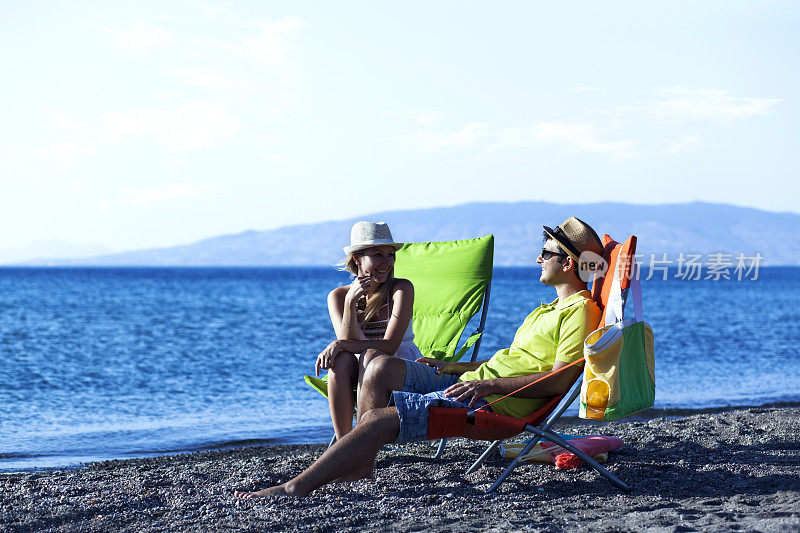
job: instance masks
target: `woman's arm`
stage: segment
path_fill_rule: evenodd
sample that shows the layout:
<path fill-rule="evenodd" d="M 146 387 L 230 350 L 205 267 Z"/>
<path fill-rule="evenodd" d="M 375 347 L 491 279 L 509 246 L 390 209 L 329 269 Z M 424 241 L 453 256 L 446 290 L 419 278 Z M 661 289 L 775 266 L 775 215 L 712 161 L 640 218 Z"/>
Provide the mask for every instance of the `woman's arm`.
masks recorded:
<path fill-rule="evenodd" d="M 411 318 L 413 307 L 413 286 L 409 280 L 397 279 L 394 283 L 392 297 L 392 314 L 389 318 L 385 335 L 383 339 L 364 339 L 361 331 L 362 339 L 338 339 L 332 342 L 319 354 L 315 366 L 316 375 L 319 375 L 320 369 L 329 369 L 332 365 L 339 352 L 362 353 L 366 350 L 372 348 L 388 354 L 394 354 L 400 345 Z M 336 330 L 337 319 L 341 325 L 343 321 L 333 312 L 338 309 L 334 305 L 331 314 L 332 321 Z M 331 292 L 329 296 L 329 311 L 331 308 L 331 298 L 345 300 L 344 295 L 334 295 L 340 288 Z"/>
<path fill-rule="evenodd" d="M 364 340 L 365 337 L 357 322 L 356 313 L 356 305 L 359 297 L 363 294 L 363 290 L 360 290 L 361 282 L 357 277 L 350 285 L 336 288 L 328 294 L 328 307 L 329 313 L 337 340 Z"/>
<path fill-rule="evenodd" d="M 396 279 L 392 288 L 392 313 L 388 320 L 386 331 L 383 339 L 350 339 L 338 341 L 340 345 L 340 350 L 356 353 L 361 353 L 366 350 L 372 348 L 388 354 L 394 354 L 400 345 L 411 320 L 413 308 L 414 294 L 413 284 L 409 281 L 404 279 Z"/>

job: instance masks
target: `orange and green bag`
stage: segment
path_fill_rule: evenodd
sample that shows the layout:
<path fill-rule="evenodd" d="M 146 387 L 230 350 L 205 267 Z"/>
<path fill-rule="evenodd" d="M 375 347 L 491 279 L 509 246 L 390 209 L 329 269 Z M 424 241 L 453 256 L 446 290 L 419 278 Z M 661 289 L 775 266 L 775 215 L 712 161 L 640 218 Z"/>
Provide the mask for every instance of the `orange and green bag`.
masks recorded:
<path fill-rule="evenodd" d="M 626 417 L 654 405 L 655 393 L 654 348 L 654 336 L 651 326 L 642 319 L 641 285 L 635 263 L 630 288 L 634 297 L 633 303 L 635 318 L 626 320 L 623 315 L 625 299 L 624 293 L 613 294 L 609 305 L 613 306 L 613 315 L 616 320 L 613 324 L 596 330 L 589 335 L 584 343 L 585 368 L 581 390 L 579 416 L 590 420 L 613 421 Z"/>

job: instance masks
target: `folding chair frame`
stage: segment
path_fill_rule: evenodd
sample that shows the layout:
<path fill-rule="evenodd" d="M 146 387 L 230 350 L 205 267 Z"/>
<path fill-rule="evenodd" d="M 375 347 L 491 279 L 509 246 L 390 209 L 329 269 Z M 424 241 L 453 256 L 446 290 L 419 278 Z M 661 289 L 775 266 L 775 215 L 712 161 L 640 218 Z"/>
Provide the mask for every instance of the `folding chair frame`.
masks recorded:
<path fill-rule="evenodd" d="M 578 456 L 583 462 L 591 467 L 614 485 L 626 492 L 630 490 L 628 486 L 608 471 L 591 457 L 584 452 L 570 444 L 568 440 L 563 439 L 560 435 L 550 430 L 551 426 L 558 420 L 580 394 L 582 379 L 577 379 L 569 394 L 551 414 L 539 428 L 528 424 L 524 427 L 524 431 L 534 435 L 519 454 L 485 493 L 489 494 L 498 488 L 517 466 L 521 458 L 529 452 L 536 444 L 545 439 L 559 445 Z M 499 446 L 503 439 L 492 441 L 489 446 L 464 474 L 467 475 L 475 471 L 495 449 Z"/>
<path fill-rule="evenodd" d="M 478 327 L 470 337 L 478 333 L 481 333 L 474 345 L 472 351 L 470 362 L 474 362 L 477 357 L 482 339 L 485 326 L 486 319 L 488 312 L 488 308 L 491 291 L 491 278 L 488 282 L 486 290 L 484 294 L 480 321 Z M 443 438 L 439 442 L 437 450 L 432 459 L 440 459 L 444 451 L 446 445 L 447 439 Z"/>

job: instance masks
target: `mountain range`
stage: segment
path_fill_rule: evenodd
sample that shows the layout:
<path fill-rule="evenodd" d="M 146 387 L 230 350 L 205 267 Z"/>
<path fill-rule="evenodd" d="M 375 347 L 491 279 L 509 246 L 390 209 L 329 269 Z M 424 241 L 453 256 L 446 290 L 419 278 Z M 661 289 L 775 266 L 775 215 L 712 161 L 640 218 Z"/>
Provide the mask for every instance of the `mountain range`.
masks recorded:
<path fill-rule="evenodd" d="M 704 263 L 708 254 L 730 254 L 733 262 L 742 253 L 749 257 L 762 254 L 761 265 L 800 265 L 800 214 L 778 213 L 731 205 L 700 202 L 677 204 L 647 205 L 616 203 L 566 204 L 526 201 L 511 203 L 490 202 L 424 209 L 377 212 L 342 220 L 282 227 L 263 231 L 251 230 L 236 234 L 217 236 L 186 245 L 67 259 L 45 259 L 26 261 L 25 265 L 78 266 L 302 266 L 335 264 L 343 256 L 342 247 L 348 244 L 350 227 L 357 220 L 387 221 L 397 241 L 416 242 L 462 239 L 489 234 L 495 234 L 495 264 L 501 266 L 532 265 L 541 247 L 543 225 L 555 226 L 570 216 L 576 216 L 592 225 L 601 236 L 605 232 L 620 240 L 634 233 L 639 239 L 638 251 L 647 259 L 651 253 L 659 260 L 666 254 L 667 261 L 676 261 L 679 254 L 702 254 Z"/>

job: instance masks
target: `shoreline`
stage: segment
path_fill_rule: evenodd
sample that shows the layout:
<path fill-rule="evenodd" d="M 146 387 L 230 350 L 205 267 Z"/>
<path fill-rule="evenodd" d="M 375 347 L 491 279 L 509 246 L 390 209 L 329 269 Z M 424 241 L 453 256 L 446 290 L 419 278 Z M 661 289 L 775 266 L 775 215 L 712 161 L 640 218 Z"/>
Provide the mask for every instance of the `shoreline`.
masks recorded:
<path fill-rule="evenodd" d="M 253 490 L 279 483 L 302 471 L 324 450 L 325 444 L 267 445 L 99 462 L 75 468 L 0 473 L 0 525 L 11 531 L 130 530 L 140 531 L 240 529 L 316 531 L 369 531 L 437 529 L 458 529 L 466 531 L 660 530 L 667 531 L 755 529 L 766 531 L 800 531 L 800 408 L 795 404 L 766 407 L 718 408 L 685 416 L 638 417 L 616 423 L 602 425 L 573 418 L 558 424 L 557 431 L 569 434 L 603 434 L 621 437 L 626 445 L 611 454 L 606 467 L 631 486 L 631 493 L 623 494 L 587 468 L 562 472 L 551 465 L 526 464 L 518 468 L 495 494 L 482 494 L 508 463 L 494 453 L 483 468 L 468 476 L 462 474 L 486 445 L 482 442 L 452 439 L 441 461 L 431 460 L 435 442 L 386 447 L 378 456 L 375 479 L 322 487 L 303 500 L 282 497 L 263 500 L 233 499 L 233 490 Z"/>
<path fill-rule="evenodd" d="M 202 442 L 189 448 L 160 450 L 111 456 L 87 456 L 87 460 L 81 461 L 76 460 L 68 463 L 51 466 L 36 466 L 17 468 L 5 468 L 0 460 L 0 474 L 46 473 L 51 471 L 80 469 L 90 464 L 111 461 L 120 461 L 164 457 L 210 451 L 221 451 L 252 447 L 291 446 L 327 444 L 330 439 L 329 434 L 310 442 L 299 442 L 287 439 L 282 441 L 268 437 L 254 439 L 254 438 L 221 442 Z M 714 414 L 733 410 L 775 408 L 800 408 L 800 401 L 777 401 L 763 404 L 694 408 L 649 408 L 639 413 L 630 416 L 622 422 L 647 421 L 655 418 L 674 419 L 700 414 Z M 5 456 L 5 458 L 21 460 L 38 457 L 56 460 L 61 456 L 23 455 Z M 575 416 L 564 416 L 561 420 L 563 424 L 582 424 L 581 419 Z"/>

